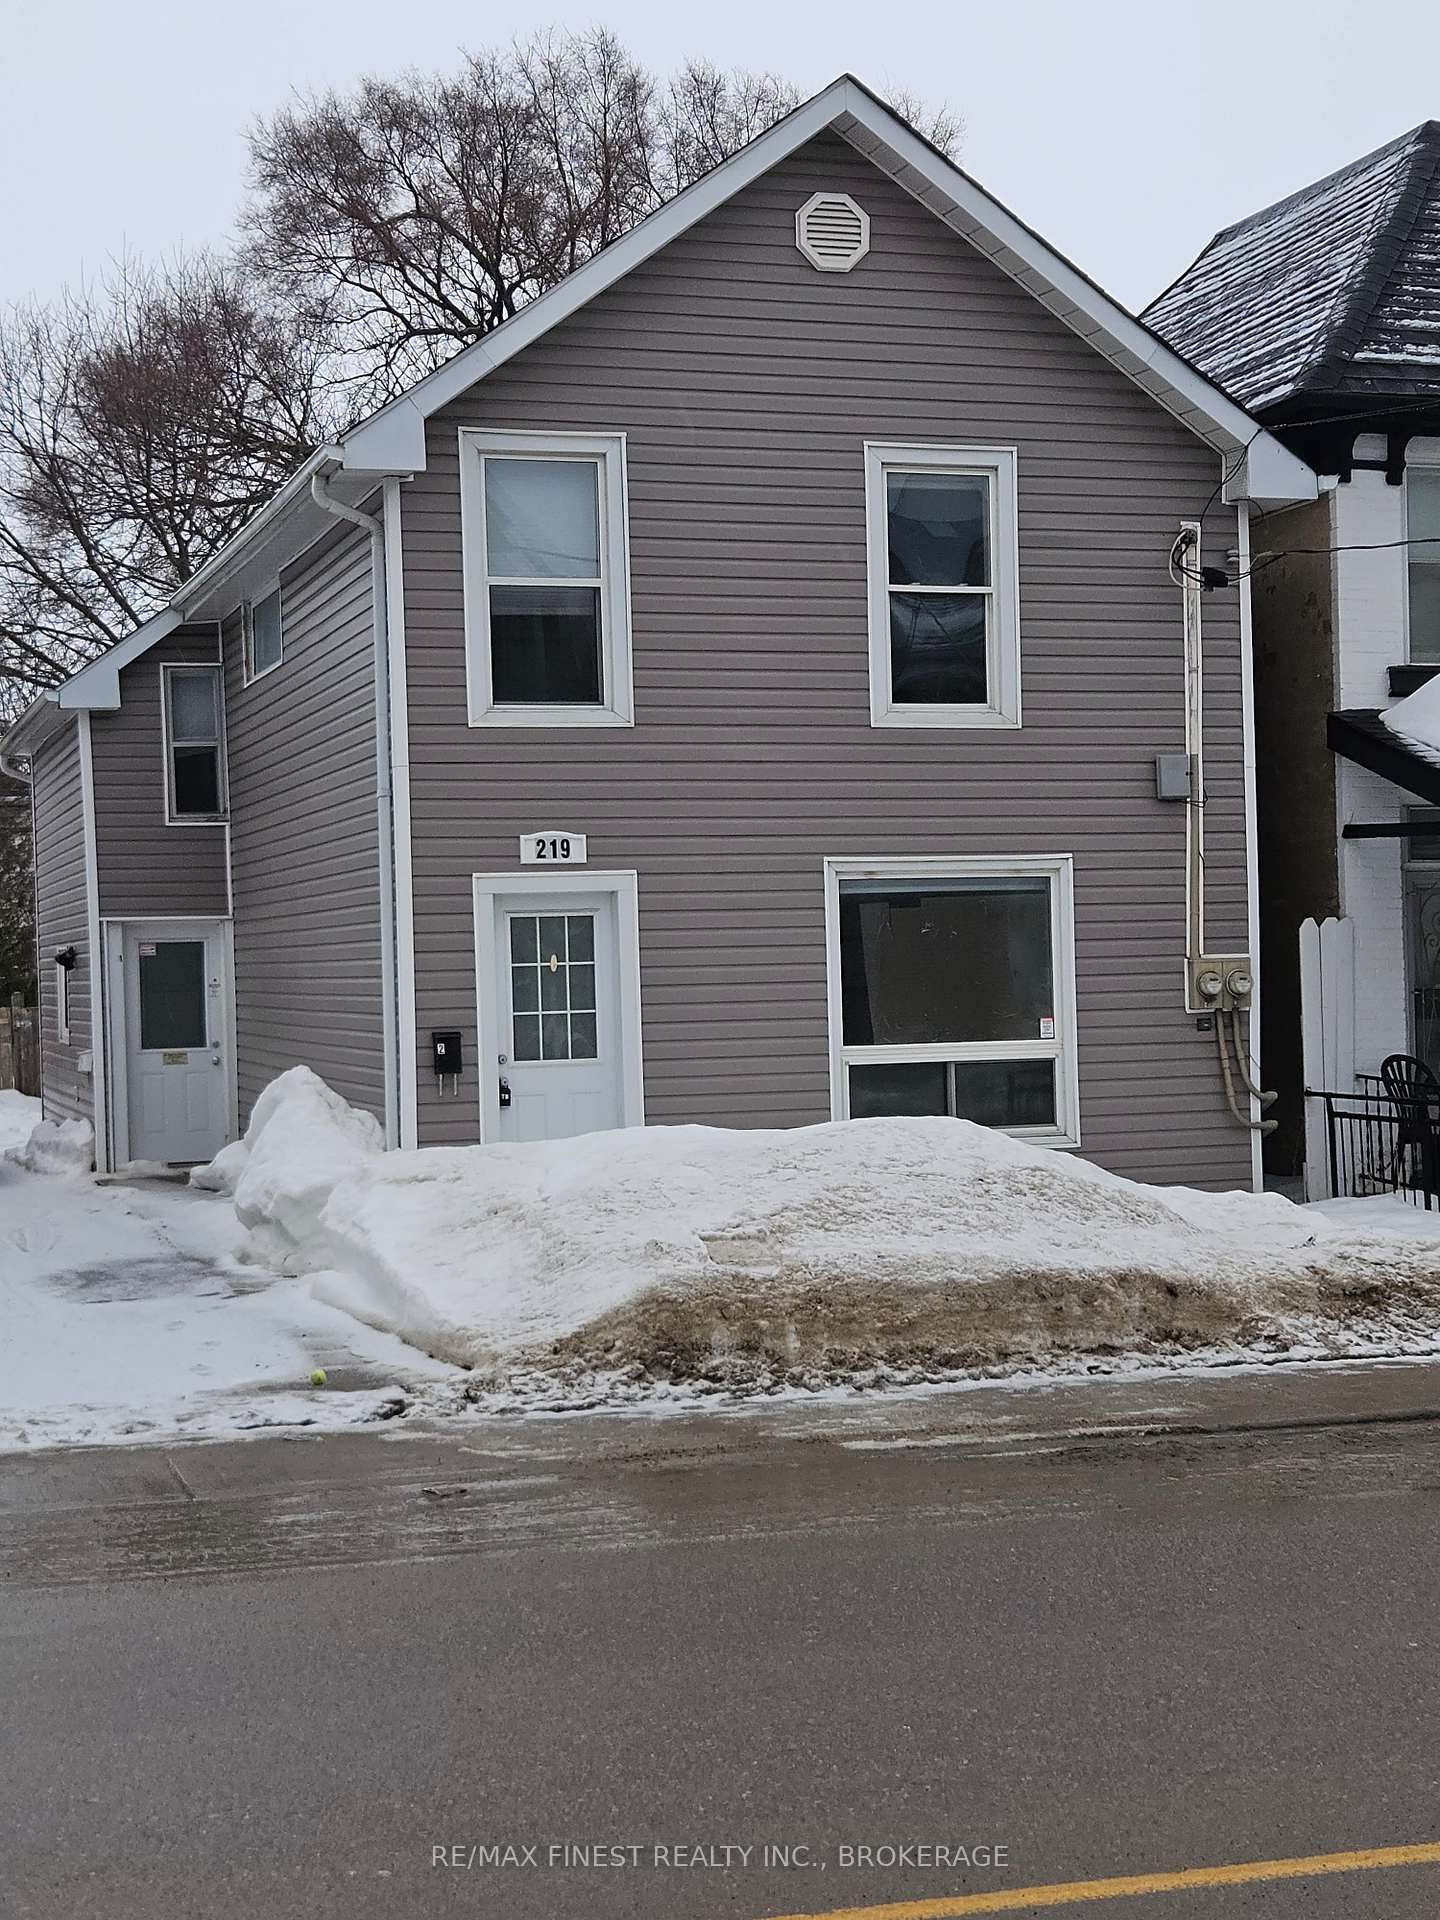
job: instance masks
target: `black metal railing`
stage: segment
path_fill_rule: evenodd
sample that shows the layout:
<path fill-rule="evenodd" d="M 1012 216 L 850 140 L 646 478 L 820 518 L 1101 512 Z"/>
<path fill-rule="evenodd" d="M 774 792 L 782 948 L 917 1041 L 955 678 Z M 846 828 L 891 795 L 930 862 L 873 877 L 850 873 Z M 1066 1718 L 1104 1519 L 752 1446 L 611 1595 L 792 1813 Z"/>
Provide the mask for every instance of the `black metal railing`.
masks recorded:
<path fill-rule="evenodd" d="M 1440 1205 L 1440 1095 L 1415 1094 L 1399 1100 L 1386 1092 L 1378 1076 L 1357 1073 L 1357 1090 L 1349 1094 L 1307 1089 L 1306 1099 L 1321 1102 L 1325 1113 L 1330 1195 L 1335 1198 L 1357 1198 L 1391 1194 L 1429 1210 Z"/>

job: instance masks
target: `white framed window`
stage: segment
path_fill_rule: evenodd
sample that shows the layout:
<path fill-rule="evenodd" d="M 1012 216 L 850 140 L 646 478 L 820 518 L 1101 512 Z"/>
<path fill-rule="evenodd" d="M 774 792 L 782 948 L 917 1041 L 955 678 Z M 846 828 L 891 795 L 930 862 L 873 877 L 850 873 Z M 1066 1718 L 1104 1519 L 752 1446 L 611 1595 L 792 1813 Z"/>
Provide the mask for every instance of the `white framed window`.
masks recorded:
<path fill-rule="evenodd" d="M 206 824 L 225 819 L 226 810 L 221 671 L 218 666 L 166 665 L 162 667 L 162 695 L 165 777 L 165 817 L 168 825 Z"/>
<path fill-rule="evenodd" d="M 872 725 L 901 727 L 1018 727 L 1020 723 L 1019 611 L 1015 449 L 865 443 L 871 711 Z"/>
<path fill-rule="evenodd" d="M 70 1009 L 70 977 L 74 959 L 68 962 L 57 958 L 55 968 L 57 1043 L 62 1046 L 69 1046 L 71 1042 Z"/>
<path fill-rule="evenodd" d="M 1072 858 L 1068 855 L 831 858 L 824 864 L 833 1114 L 837 1119 L 883 1115 L 954 1115 L 1056 1147 L 1079 1145 Z"/>
<path fill-rule="evenodd" d="M 459 436 L 465 593 L 468 719 L 471 725 L 565 727 L 634 724 L 624 435 L 460 430 Z"/>
<path fill-rule="evenodd" d="M 282 663 L 284 655 L 283 614 L 281 590 L 278 582 L 269 591 L 244 605 L 242 614 L 244 683 L 247 685 L 275 669 Z"/>
<path fill-rule="evenodd" d="M 1407 460 L 1404 491 L 1406 552 L 1407 660 L 1419 664 L 1440 663 L 1440 466 L 1411 456 Z"/>

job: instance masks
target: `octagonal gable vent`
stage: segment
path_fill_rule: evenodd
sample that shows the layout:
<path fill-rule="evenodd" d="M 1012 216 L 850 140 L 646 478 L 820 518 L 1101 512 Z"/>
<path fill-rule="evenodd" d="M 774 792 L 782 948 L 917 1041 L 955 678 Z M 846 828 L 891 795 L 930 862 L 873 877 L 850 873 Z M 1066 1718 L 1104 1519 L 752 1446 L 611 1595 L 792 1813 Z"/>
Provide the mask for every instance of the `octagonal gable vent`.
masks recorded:
<path fill-rule="evenodd" d="M 799 251 L 818 270 L 828 272 L 849 272 L 869 250 L 870 223 L 868 216 L 850 195 L 831 193 L 815 193 L 799 208 L 796 215 L 796 244 Z"/>

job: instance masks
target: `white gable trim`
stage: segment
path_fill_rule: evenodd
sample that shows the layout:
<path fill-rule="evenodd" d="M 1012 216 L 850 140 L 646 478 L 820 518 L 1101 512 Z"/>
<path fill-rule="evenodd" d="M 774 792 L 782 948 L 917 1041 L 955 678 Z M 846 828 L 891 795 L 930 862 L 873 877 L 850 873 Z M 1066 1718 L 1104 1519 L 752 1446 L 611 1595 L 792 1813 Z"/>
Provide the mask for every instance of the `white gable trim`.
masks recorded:
<path fill-rule="evenodd" d="M 981 252 L 1195 433 L 1225 455 L 1235 468 L 1226 488 L 1227 498 L 1256 498 L 1271 503 L 1314 498 L 1318 482 L 1309 467 L 1256 425 L 1254 420 L 848 75 L 836 81 L 498 328 L 344 436 L 340 449 L 347 469 L 421 471 L 425 466 L 425 421 L 825 129 L 831 128 Z"/>

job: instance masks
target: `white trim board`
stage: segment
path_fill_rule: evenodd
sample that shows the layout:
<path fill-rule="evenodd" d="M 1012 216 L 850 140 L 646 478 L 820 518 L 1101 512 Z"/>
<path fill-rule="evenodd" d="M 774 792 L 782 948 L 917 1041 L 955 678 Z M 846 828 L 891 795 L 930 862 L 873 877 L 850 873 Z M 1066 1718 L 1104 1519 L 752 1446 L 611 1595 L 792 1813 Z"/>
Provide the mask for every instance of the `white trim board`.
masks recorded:
<path fill-rule="evenodd" d="M 111 1171 L 105 1041 L 105 1005 L 99 898 L 97 828 L 90 713 L 87 709 L 79 714 L 78 740 L 83 842 L 85 869 L 88 985 L 89 989 L 92 1123 L 95 1135 L 95 1164 L 97 1172 Z"/>
<path fill-rule="evenodd" d="M 1036 1145 L 1067 1149 L 1081 1146 L 1078 1076 L 1078 1034 L 1074 913 L 1073 855 L 1063 854 L 830 856 L 823 861 L 829 1060 L 832 1120 L 848 1119 L 846 1060 L 843 1026 L 839 903 L 841 881 L 874 880 L 921 882 L 928 880 L 1042 877 L 1049 879 L 1055 1032 L 1054 1042 L 1018 1041 L 971 1043 L 964 1046 L 879 1046 L 863 1049 L 875 1062 L 935 1059 L 1055 1059 L 1057 1129 L 1006 1129 Z"/>
<path fill-rule="evenodd" d="M 634 870 L 597 871 L 582 867 L 549 869 L 539 872 L 532 870 L 473 874 L 476 987 L 476 1065 L 481 1143 L 498 1138 L 499 1037 L 495 983 L 499 972 L 496 939 L 496 902 L 502 897 L 607 894 L 615 898 L 622 1068 L 622 1124 L 627 1127 L 644 1125 L 644 1092 L 638 904 L 638 873 Z"/>
<path fill-rule="evenodd" d="M 396 1041 L 400 1148 L 415 1148 L 418 1140 L 418 1051 L 412 838 L 401 495 L 399 479 L 386 479 L 383 490 L 383 514 L 386 598 L 385 623 L 388 681 L 389 742 L 394 874 Z"/>
<path fill-rule="evenodd" d="M 1312 470 L 1258 425 L 1248 414 L 914 131 L 854 77 L 844 74 L 490 334 L 471 345 L 343 437 L 339 452 L 347 469 L 422 472 L 426 465 L 425 422 L 430 416 L 519 353 L 821 132 L 832 129 L 966 241 L 980 251 L 1199 436 L 1228 457 L 1234 469 L 1226 494 L 1275 503 L 1315 498 L 1318 483 Z"/>

